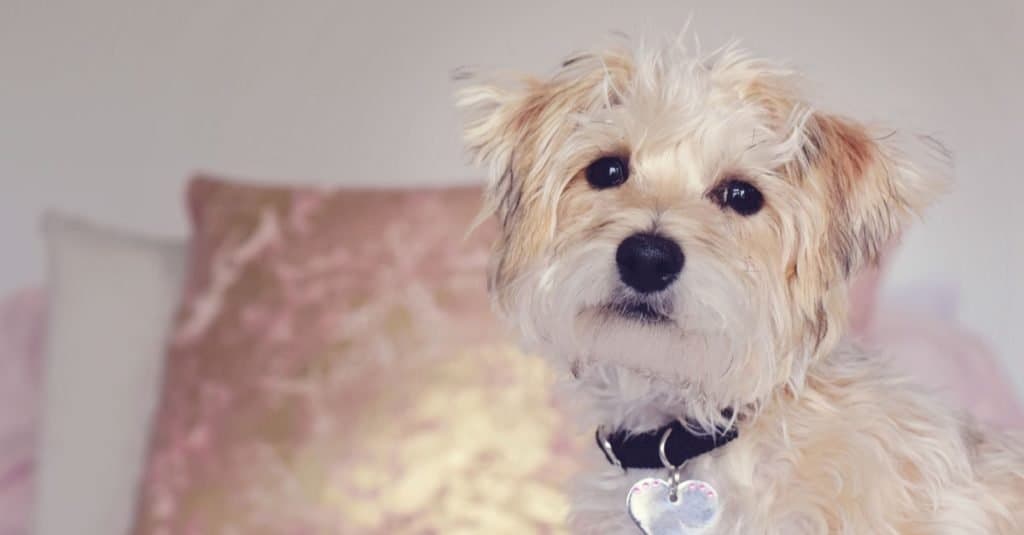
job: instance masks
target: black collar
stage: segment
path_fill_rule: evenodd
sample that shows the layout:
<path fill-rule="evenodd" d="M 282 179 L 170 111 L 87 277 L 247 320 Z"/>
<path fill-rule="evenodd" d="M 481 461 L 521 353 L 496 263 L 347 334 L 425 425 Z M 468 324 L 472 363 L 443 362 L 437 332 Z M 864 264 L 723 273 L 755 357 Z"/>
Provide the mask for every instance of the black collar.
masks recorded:
<path fill-rule="evenodd" d="M 597 443 L 610 463 L 620 466 L 625 470 L 632 468 L 652 469 L 678 467 L 689 460 L 709 452 L 728 443 L 737 437 L 738 433 L 735 425 L 727 429 L 711 434 L 698 434 L 677 420 L 670 424 L 648 432 L 636 434 L 621 429 L 605 435 L 600 428 L 596 434 Z"/>

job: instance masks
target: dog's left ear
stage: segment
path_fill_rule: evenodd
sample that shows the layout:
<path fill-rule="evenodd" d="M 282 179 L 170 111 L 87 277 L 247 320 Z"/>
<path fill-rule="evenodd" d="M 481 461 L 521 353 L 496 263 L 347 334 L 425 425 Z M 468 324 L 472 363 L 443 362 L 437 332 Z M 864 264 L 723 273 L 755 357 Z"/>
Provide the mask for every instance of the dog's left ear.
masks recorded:
<path fill-rule="evenodd" d="M 828 244 L 843 275 L 848 277 L 866 265 L 875 263 L 888 242 L 897 238 L 908 221 L 936 199 L 948 186 L 949 153 L 933 139 L 923 137 L 904 140 L 894 133 L 883 136 L 873 136 L 863 125 L 842 117 L 815 112 L 805 125 L 804 174 L 825 198 L 826 216 L 830 223 Z"/>

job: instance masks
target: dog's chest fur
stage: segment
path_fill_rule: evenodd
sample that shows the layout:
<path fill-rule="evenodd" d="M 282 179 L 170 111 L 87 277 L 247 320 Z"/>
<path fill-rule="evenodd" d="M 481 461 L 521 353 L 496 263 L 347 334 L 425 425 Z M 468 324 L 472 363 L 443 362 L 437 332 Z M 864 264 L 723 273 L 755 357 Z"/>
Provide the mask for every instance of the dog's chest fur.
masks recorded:
<path fill-rule="evenodd" d="M 740 423 L 740 438 L 687 464 L 683 478 L 706 480 L 717 489 L 723 506 L 719 522 L 706 534 L 749 534 L 888 533 L 908 534 L 1019 533 L 1024 521 L 1019 515 L 1024 508 L 1024 448 L 1008 437 L 991 432 L 981 432 L 971 423 L 962 421 L 900 379 L 886 373 L 884 364 L 848 349 L 822 361 L 808 376 L 807 388 L 797 396 L 783 392 L 770 401 L 755 419 Z M 622 470 L 609 465 L 595 447 L 590 471 L 581 477 L 573 493 L 572 530 L 577 533 L 640 534 L 626 512 L 626 495 L 631 485 L 643 477 L 665 477 L 665 470 Z"/>

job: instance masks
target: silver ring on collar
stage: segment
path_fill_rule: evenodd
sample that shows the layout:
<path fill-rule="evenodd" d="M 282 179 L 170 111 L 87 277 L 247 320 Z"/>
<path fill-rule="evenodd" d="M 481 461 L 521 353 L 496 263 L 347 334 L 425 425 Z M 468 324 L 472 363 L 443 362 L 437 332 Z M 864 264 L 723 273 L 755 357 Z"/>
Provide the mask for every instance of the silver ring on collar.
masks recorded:
<path fill-rule="evenodd" d="M 659 457 L 665 468 L 672 470 L 675 470 L 679 468 L 671 463 L 667 457 L 666 450 L 667 441 L 672 431 L 672 427 L 668 427 L 662 436 L 659 445 Z"/>

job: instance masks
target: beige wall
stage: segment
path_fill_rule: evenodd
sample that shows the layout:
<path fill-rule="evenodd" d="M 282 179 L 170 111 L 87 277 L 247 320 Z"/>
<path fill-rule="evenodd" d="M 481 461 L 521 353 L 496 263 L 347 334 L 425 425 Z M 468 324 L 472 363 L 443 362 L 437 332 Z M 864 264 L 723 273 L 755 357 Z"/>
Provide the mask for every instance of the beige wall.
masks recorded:
<path fill-rule="evenodd" d="M 901 1 L 822 2 L 708 1 L 381 2 L 212 0 L 198 1 L 82 1 L 0 0 L 0 238 L 5 256 L 0 267 L 0 291 L 42 278 L 42 251 L 36 237 L 37 217 L 43 207 L 59 207 L 132 228 L 182 235 L 185 227 L 179 194 L 184 176 L 199 168 L 259 178 L 337 184 L 435 183 L 472 180 L 479 175 L 465 166 L 450 101 L 449 71 L 461 64 L 548 70 L 566 53 L 601 40 L 608 29 L 654 34 L 677 30 L 692 12 L 695 28 L 710 46 L 737 35 L 759 53 L 790 60 L 811 75 L 815 95 L 838 110 L 937 135 L 957 153 L 959 185 L 909 238 L 895 266 L 893 284 L 951 283 L 963 290 L 963 318 L 988 336 L 1011 362 L 1018 384 L 1024 386 L 1024 363 L 1008 358 L 1021 356 L 1024 289 L 1024 177 L 1022 173 L 1024 122 L 1024 2 L 1013 0 L 983 2 Z"/>

